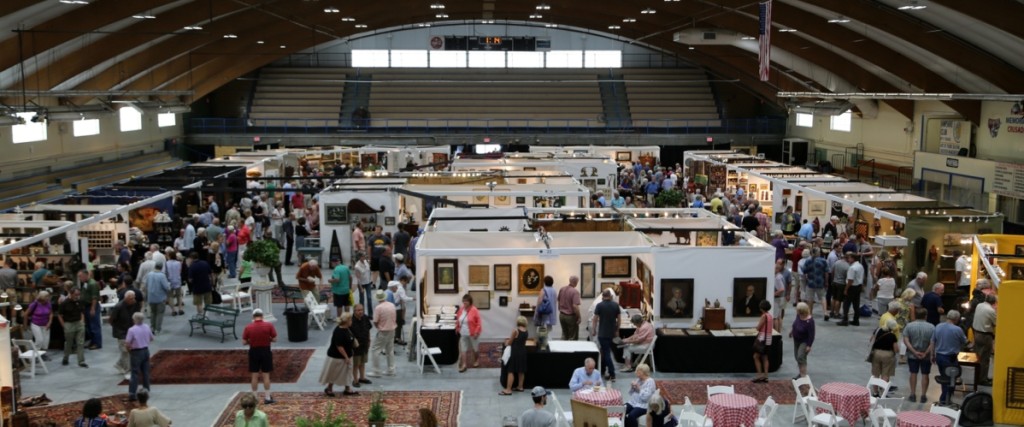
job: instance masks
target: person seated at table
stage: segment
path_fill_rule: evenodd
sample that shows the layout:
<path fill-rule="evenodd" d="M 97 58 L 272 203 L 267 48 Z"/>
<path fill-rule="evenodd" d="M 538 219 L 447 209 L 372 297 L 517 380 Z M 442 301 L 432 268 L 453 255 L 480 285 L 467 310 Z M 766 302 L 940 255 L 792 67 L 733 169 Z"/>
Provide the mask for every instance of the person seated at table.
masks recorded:
<path fill-rule="evenodd" d="M 573 393 L 579 390 L 596 386 L 600 386 L 603 384 L 601 374 L 596 371 L 596 361 L 592 358 L 586 358 L 585 361 L 584 367 L 576 368 L 573 373 L 569 386 L 570 389 Z"/>
<path fill-rule="evenodd" d="M 646 427 L 674 427 L 678 426 L 678 421 L 672 413 L 670 402 L 666 399 L 662 397 L 660 391 L 656 390 L 652 396 L 648 404 Z"/>
<path fill-rule="evenodd" d="M 643 316 L 635 313 L 631 318 L 631 322 L 636 329 L 633 335 L 622 340 L 624 347 L 623 354 L 625 361 L 625 367 L 620 371 L 625 372 L 630 372 L 633 370 L 632 365 L 632 359 L 634 355 L 642 355 L 646 353 L 655 336 L 655 331 L 652 323 L 644 320 Z"/>
<path fill-rule="evenodd" d="M 656 389 L 656 385 L 654 379 L 650 377 L 650 368 L 645 364 L 638 364 L 635 369 L 637 379 L 630 384 L 629 397 L 625 409 L 624 427 L 639 427 L 638 419 L 647 413 L 650 400 Z"/>

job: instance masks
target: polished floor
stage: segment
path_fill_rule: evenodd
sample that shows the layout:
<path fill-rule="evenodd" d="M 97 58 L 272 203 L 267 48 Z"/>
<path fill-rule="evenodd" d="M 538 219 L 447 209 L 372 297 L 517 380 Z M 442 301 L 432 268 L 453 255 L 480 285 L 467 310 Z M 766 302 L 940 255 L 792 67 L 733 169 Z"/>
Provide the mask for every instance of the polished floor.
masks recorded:
<path fill-rule="evenodd" d="M 441 375 L 430 371 L 422 375 L 403 349 L 397 358 L 398 376 L 377 379 L 362 390 L 463 390 L 460 426 L 501 426 L 503 418 L 516 416 L 532 405 L 528 394 L 520 393 L 510 396 L 499 396 L 498 369 L 473 369 L 461 374 L 452 366 L 443 366 Z M 103 350 L 87 351 L 88 370 L 74 365 L 61 366 L 59 351 L 48 364 L 50 374 L 38 373 L 33 380 L 22 372 L 23 395 L 46 394 L 57 403 L 127 392 L 127 386 L 117 386 L 123 379 L 112 366 L 117 358 L 116 344 L 107 325 Z M 870 374 L 870 365 L 864 362 L 869 337 L 878 318 L 863 320 L 860 327 L 838 327 L 834 322 L 825 322 L 816 312 L 817 340 L 809 357 L 809 374 L 816 385 L 837 381 L 865 384 Z M 235 392 L 249 391 L 249 386 L 240 384 L 212 384 L 208 385 L 158 385 L 153 387 L 151 403 L 172 418 L 175 426 L 211 426 Z M 277 327 L 281 337 L 275 348 L 313 348 L 318 349 L 297 383 L 273 385 L 272 391 L 315 391 L 323 389 L 317 382 L 329 339 L 329 332 L 310 328 L 308 342 L 288 343 L 283 317 L 284 304 L 278 304 L 273 308 L 278 317 Z M 188 336 L 189 326 L 185 316 L 165 318 L 164 331 L 152 344 L 151 352 L 163 349 L 241 349 L 241 341 L 229 340 L 220 344 L 219 334 Z M 793 377 L 797 371 L 788 340 L 783 365 L 772 377 L 786 379 Z M 701 375 L 656 373 L 655 379 L 672 379 L 753 378 L 749 375 Z M 894 382 L 899 388 L 895 396 L 906 396 L 909 392 L 906 365 L 899 365 Z M 791 426 L 793 405 L 782 405 L 777 412 L 774 426 Z M 625 394 L 629 387 L 630 374 L 621 374 L 614 386 Z M 570 397 L 568 389 L 556 390 L 558 400 L 567 408 Z M 939 393 L 938 387 L 933 383 L 928 391 L 929 402 L 935 401 Z M 928 404 L 908 404 L 903 409 L 928 409 Z M 294 277 L 294 267 L 286 267 L 284 277 Z M 244 314 L 239 319 L 241 328 L 249 317 Z M 203 369 L 183 365 L 181 369 Z M 274 411 L 272 406 L 263 409 Z M 970 368 L 964 374 L 970 376 Z"/>

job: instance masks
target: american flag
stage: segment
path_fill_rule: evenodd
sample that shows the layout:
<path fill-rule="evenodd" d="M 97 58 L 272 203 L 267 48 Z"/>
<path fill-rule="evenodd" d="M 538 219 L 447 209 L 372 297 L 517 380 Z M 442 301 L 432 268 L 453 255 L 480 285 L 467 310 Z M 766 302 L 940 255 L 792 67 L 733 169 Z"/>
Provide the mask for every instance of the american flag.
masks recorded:
<path fill-rule="evenodd" d="M 770 44 L 772 24 L 772 0 L 768 0 L 759 4 L 759 76 L 761 81 L 768 81 L 769 77 L 770 63 Z"/>

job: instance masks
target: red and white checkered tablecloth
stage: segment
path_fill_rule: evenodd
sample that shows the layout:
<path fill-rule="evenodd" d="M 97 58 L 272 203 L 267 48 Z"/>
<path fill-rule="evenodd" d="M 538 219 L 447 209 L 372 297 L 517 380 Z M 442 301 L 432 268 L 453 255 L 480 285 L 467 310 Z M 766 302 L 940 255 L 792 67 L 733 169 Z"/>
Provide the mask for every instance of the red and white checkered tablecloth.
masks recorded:
<path fill-rule="evenodd" d="M 866 387 L 857 384 L 836 382 L 825 384 L 818 389 L 818 400 L 831 404 L 835 410 L 836 414 L 842 417 L 852 424 L 858 420 L 867 417 L 870 410 L 870 392 Z"/>
<path fill-rule="evenodd" d="M 942 415 L 921 411 L 905 411 L 898 414 L 896 425 L 898 427 L 951 427 L 952 420 Z"/>
<path fill-rule="evenodd" d="M 603 388 L 601 392 L 596 392 L 589 389 L 582 389 L 573 393 L 573 399 L 599 406 L 607 407 L 610 406 L 618 406 L 623 404 L 622 395 L 618 390 L 606 388 Z"/>
<path fill-rule="evenodd" d="M 743 425 L 746 426 L 754 426 L 758 414 L 757 401 L 752 397 L 740 394 L 716 394 L 709 398 L 705 411 L 705 415 L 710 418 L 715 426 L 722 426 L 726 427 Z"/>

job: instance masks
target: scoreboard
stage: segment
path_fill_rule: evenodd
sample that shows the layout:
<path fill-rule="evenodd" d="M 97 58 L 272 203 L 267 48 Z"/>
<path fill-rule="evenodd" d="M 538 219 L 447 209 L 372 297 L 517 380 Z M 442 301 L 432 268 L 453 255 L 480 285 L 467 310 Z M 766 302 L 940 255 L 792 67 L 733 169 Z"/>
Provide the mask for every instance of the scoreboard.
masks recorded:
<path fill-rule="evenodd" d="M 468 50 L 515 51 L 536 51 L 536 37 L 506 36 L 444 36 L 444 50 Z"/>

